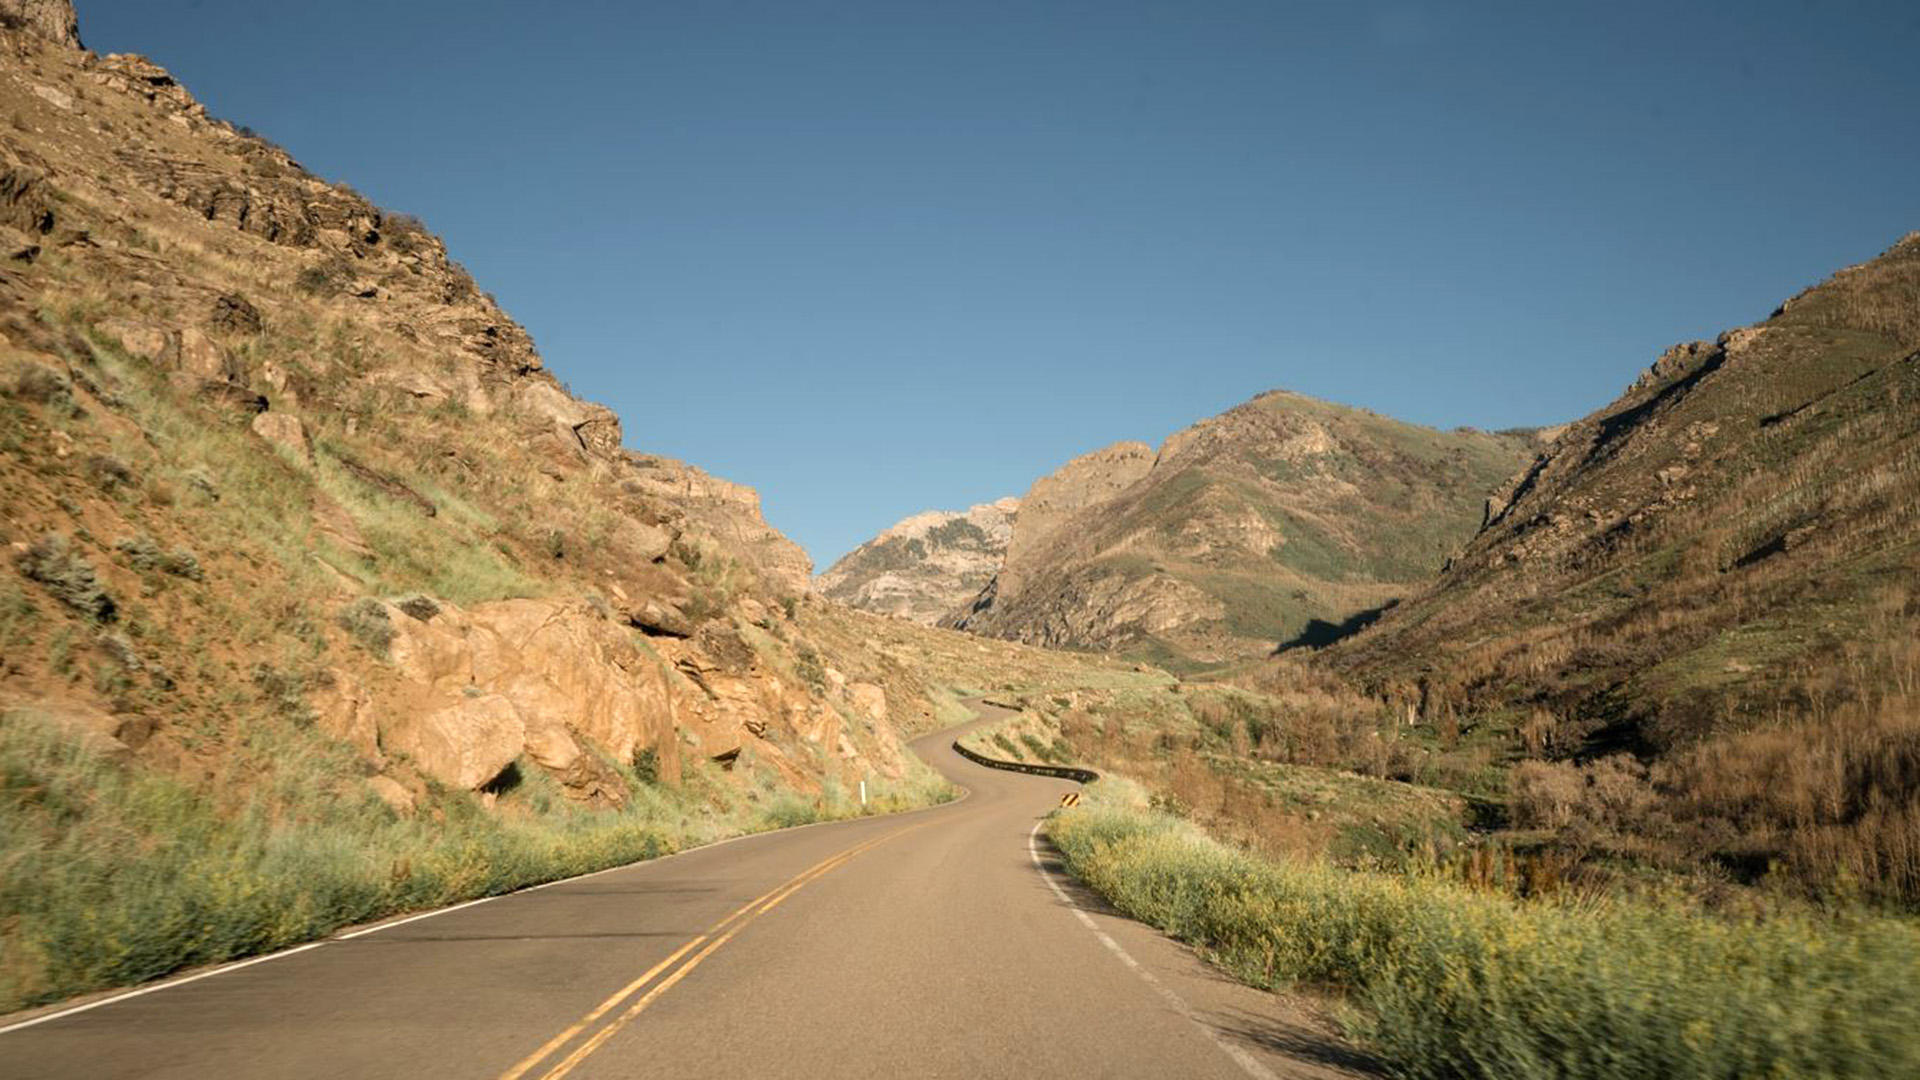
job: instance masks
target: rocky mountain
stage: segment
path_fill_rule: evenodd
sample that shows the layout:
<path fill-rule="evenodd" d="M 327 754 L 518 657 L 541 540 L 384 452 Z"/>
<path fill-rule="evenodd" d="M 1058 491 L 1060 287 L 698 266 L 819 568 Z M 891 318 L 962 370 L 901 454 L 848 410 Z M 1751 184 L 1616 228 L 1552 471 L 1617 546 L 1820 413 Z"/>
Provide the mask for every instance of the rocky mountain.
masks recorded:
<path fill-rule="evenodd" d="M 1023 500 L 1002 567 L 985 589 L 948 622 L 961 629 L 1040 645 L 1131 652 L 1176 665 L 1209 664 L 1327 642 L 1345 625 L 1419 589 L 1482 521 L 1486 499 L 1536 454 L 1535 433 L 1441 432 L 1289 393 L 1272 392 L 1178 433 L 1156 451 L 1141 443 L 1120 443 L 1083 456 L 1037 482 Z"/>
<path fill-rule="evenodd" d="M 1920 233 L 1784 303 L 1767 321 L 1666 351 L 1618 400 L 1563 430 L 1537 462 L 1496 495 L 1488 522 L 1430 590 L 1390 612 L 1376 627 L 1335 648 L 1328 658 L 1373 684 L 1425 681 L 1428 696 L 1498 702 L 1520 697 L 1548 707 L 1584 733 L 1649 749 L 1740 726 L 1824 699 L 1829 711 L 1850 683 L 1873 685 L 1876 672 L 1909 671 L 1920 544 Z"/>
<path fill-rule="evenodd" d="M 168 71 L 141 57 L 84 52 L 68 3 L 0 0 L 0 545 L 0 862 L 26 891 L 0 885 L 0 1008 L 271 944 L 394 907 L 443 901 L 743 827 L 780 804 L 823 813 L 860 779 L 910 800 L 934 790 L 896 737 L 888 710 L 928 713 L 925 700 L 840 675 L 834 654 L 798 628 L 811 568 L 802 552 L 762 520 L 755 493 L 680 463 L 627 450 L 619 417 L 561 387 L 529 339 L 420 223 L 310 174 L 280 148 L 211 116 Z M 313 920 L 223 944 L 177 939 L 90 960 L 65 952 L 55 923 L 73 909 L 44 875 L 143 865 L 189 849 L 228 861 L 215 868 L 138 871 L 230 881 L 234 895 L 174 897 L 198 911 L 273 895 Z M 348 832 L 370 856 L 295 880 L 279 875 L 298 851 L 322 852 Z M 114 911 L 112 888 L 96 883 L 87 910 Z M 484 871 L 450 869 L 485 850 Z"/>
<path fill-rule="evenodd" d="M 990 582 L 1001 567 L 1020 507 L 1020 499 L 1005 498 L 962 511 L 926 511 L 901 521 L 838 560 L 814 581 L 814 589 L 825 597 L 856 608 L 933 625 L 973 599 Z"/>

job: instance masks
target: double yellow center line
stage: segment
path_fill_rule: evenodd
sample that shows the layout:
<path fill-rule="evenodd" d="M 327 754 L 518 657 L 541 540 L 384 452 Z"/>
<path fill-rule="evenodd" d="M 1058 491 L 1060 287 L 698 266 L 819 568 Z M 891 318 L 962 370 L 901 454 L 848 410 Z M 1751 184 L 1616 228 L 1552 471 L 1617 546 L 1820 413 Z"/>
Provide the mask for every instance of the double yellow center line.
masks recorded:
<path fill-rule="evenodd" d="M 500 1080 L 520 1080 L 638 993 L 639 997 L 539 1076 L 539 1080 L 560 1080 L 688 974 L 755 920 L 813 881 L 882 843 L 931 823 L 924 823 L 895 831 L 847 849 L 824 860 L 732 912 L 709 929 L 680 946 L 677 950 L 606 999 L 602 1003 L 501 1075 Z"/>

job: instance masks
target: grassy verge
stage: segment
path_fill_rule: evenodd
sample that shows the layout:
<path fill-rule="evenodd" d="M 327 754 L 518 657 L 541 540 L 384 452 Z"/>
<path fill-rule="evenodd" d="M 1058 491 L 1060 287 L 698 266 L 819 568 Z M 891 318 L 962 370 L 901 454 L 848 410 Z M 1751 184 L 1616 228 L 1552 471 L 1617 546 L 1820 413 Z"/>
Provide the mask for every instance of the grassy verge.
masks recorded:
<path fill-rule="evenodd" d="M 1801 912 L 1750 917 L 1708 916 L 1650 900 L 1564 904 L 1512 901 L 1435 879 L 1263 860 L 1218 843 L 1180 819 L 1108 799 L 1054 815 L 1047 829 L 1074 873 L 1127 913 L 1201 949 L 1239 978 L 1258 986 L 1321 985 L 1346 992 L 1350 1031 L 1403 1075 L 1416 1077 L 1581 1078 L 1887 1077 L 1920 1075 L 1920 1001 L 1910 991 L 1920 967 L 1920 930 L 1902 920 L 1865 916 L 1823 918 Z"/>
<path fill-rule="evenodd" d="M 0 1012 L 157 977 L 184 967 L 233 959 L 314 939 L 344 926 L 651 858 L 735 834 L 925 805 L 951 798 L 951 790 L 929 772 L 877 787 L 867 808 L 832 788 L 815 800 L 780 791 L 749 796 L 696 770 L 682 789 L 637 784 L 632 804 L 619 811 L 581 809 L 560 798 L 538 770 L 528 768 L 529 784 L 490 811 L 465 792 L 439 791 L 417 816 L 402 819 L 364 791 L 350 753 L 298 731 L 256 735 L 255 745 L 235 752 L 233 769 L 256 774 L 245 795 L 223 804 L 220 792 L 241 790 L 230 776 L 203 786 L 103 759 L 73 733 L 18 711 L 0 715 Z"/>

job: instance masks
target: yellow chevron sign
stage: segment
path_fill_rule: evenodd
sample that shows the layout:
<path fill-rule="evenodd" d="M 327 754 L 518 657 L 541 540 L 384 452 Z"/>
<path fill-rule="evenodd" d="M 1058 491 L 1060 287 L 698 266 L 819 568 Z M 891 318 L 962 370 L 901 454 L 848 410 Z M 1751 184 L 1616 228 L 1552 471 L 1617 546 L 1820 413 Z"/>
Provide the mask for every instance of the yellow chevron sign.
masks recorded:
<path fill-rule="evenodd" d="M 1077 805 L 1080 799 L 1079 792 L 1070 792 L 1062 796 L 1060 804 L 1063 807 L 1072 807 Z"/>

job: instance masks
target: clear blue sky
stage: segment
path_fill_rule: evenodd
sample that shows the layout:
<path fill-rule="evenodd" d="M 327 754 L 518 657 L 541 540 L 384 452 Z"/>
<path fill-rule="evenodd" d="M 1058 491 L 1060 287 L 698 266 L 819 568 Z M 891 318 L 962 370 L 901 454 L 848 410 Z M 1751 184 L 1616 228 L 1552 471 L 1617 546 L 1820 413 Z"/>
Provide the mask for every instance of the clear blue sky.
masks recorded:
<path fill-rule="evenodd" d="M 1442 427 L 1556 423 L 1602 406 L 1666 345 L 1750 321 L 1839 266 L 1869 258 L 1920 223 L 1920 12 L 1915 3 L 1499 4 L 909 0 L 567 3 L 413 0 L 312 4 L 79 0 L 83 35 L 96 51 L 142 51 L 167 66 L 217 114 L 267 133 L 314 171 L 425 219 L 537 340 L 551 368 L 577 392 L 618 409 L 631 447 L 682 458 L 762 490 L 769 518 L 825 563 L 905 514 L 1012 494 L 1071 456 L 1125 437 L 1153 441 L 1268 388 L 1287 388 Z"/>

